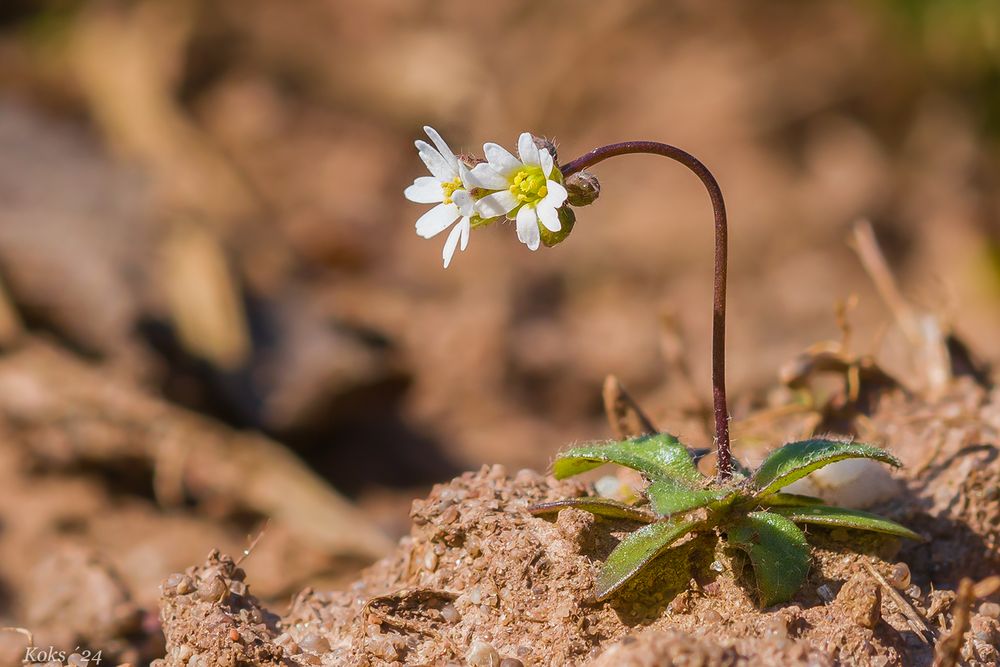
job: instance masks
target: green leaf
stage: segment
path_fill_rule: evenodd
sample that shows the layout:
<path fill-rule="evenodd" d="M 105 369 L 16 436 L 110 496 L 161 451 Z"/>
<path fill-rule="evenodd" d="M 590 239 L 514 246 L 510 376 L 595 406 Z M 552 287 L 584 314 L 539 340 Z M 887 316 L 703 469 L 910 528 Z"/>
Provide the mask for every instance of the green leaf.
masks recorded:
<path fill-rule="evenodd" d="M 794 522 L 840 527 L 877 532 L 919 541 L 923 541 L 922 536 L 903 526 L 880 516 L 863 511 L 829 506 L 822 505 L 806 507 L 775 507 L 771 511 L 788 518 Z"/>
<path fill-rule="evenodd" d="M 838 461 L 850 458 L 865 458 L 877 460 L 898 467 L 902 465 L 900 461 L 882 449 L 863 444 L 821 439 L 812 439 L 787 444 L 770 453 L 754 474 L 752 480 L 758 497 L 772 493 L 817 469 Z"/>
<path fill-rule="evenodd" d="M 790 599 L 805 581 L 809 568 L 809 548 L 803 533 L 791 520 L 774 513 L 763 511 L 749 513 L 730 526 L 727 531 L 728 541 L 748 554 L 754 569 L 761 606 L 767 607 Z"/>
<path fill-rule="evenodd" d="M 646 523 L 650 523 L 656 520 L 656 516 L 648 510 L 628 505 L 611 499 L 595 497 L 582 497 L 562 500 L 534 505 L 528 508 L 529 513 L 536 515 L 556 512 L 566 508 L 577 508 L 603 517 L 629 519 Z"/>
<path fill-rule="evenodd" d="M 606 463 L 614 463 L 642 472 L 652 480 L 673 478 L 695 483 L 703 481 L 704 477 L 699 473 L 686 447 L 674 436 L 667 434 L 655 434 L 611 443 L 594 443 L 570 449 L 559 454 L 553 464 L 553 473 L 556 478 L 561 479 L 587 471 Z"/>
<path fill-rule="evenodd" d="M 815 505 L 822 505 L 824 501 L 822 499 L 811 496 L 798 494 L 780 492 L 776 492 L 759 499 L 759 504 L 766 507 L 799 507 Z"/>
<path fill-rule="evenodd" d="M 645 566 L 677 540 L 695 528 L 699 521 L 674 521 L 666 520 L 646 525 L 626 536 L 610 554 L 602 567 L 597 579 L 595 593 L 598 601 L 603 600 L 619 589 Z"/>
<path fill-rule="evenodd" d="M 696 488 L 674 479 L 661 479 L 651 483 L 646 490 L 646 494 L 654 511 L 661 516 L 668 516 L 708 505 L 734 492 L 732 488 Z"/>

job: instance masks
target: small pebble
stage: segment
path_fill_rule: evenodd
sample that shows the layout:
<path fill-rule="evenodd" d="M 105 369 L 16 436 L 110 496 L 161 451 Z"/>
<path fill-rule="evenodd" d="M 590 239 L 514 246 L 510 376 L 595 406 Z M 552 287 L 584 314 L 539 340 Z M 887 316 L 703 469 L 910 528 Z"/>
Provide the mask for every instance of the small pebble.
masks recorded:
<path fill-rule="evenodd" d="M 472 644 L 466 658 L 467 661 L 471 667 L 500 667 L 501 660 L 499 654 L 493 646 L 487 643 L 475 640 Z"/>
<path fill-rule="evenodd" d="M 441 610 L 442 616 L 447 623 L 458 623 L 461 619 L 461 615 L 452 604 L 446 604 Z"/>
<path fill-rule="evenodd" d="M 457 520 L 459 516 L 459 511 L 456 506 L 452 505 L 443 512 L 440 517 L 440 521 L 445 524 L 450 524 Z"/>
<path fill-rule="evenodd" d="M 330 650 L 329 642 L 322 636 L 316 633 L 309 633 L 298 643 L 302 650 L 312 653 L 319 654 L 324 654 Z"/>
<path fill-rule="evenodd" d="M 816 588 L 818 596 L 827 603 L 833 600 L 835 596 L 831 588 L 827 584 L 823 584 Z"/>
<path fill-rule="evenodd" d="M 706 624 L 718 624 L 722 622 L 722 616 L 716 610 L 708 609 L 701 613 L 700 617 L 702 622 Z"/>
<path fill-rule="evenodd" d="M 669 607 L 670 611 L 675 614 L 683 614 L 689 611 L 690 607 L 689 596 L 681 594 L 674 597 L 674 599 L 670 602 Z"/>
<path fill-rule="evenodd" d="M 710 569 L 716 572 L 724 572 L 724 566 L 719 560 L 715 560 L 709 565 Z"/>
<path fill-rule="evenodd" d="M 767 636 L 779 639 L 787 638 L 789 634 L 789 618 L 779 615 L 772 619 L 767 626 L 765 631 Z"/>
<path fill-rule="evenodd" d="M 891 585 L 898 590 L 906 590 L 911 584 L 911 575 L 909 567 L 906 563 L 900 562 L 894 565 L 888 578 Z"/>
<path fill-rule="evenodd" d="M 500 663 L 500 667 L 524 667 L 523 663 L 521 660 L 514 658 L 504 658 Z"/>
<path fill-rule="evenodd" d="M 241 640 L 241 636 L 239 632 L 236 628 L 231 628 L 229 632 L 229 637 L 232 642 L 238 642 Z"/>
<path fill-rule="evenodd" d="M 184 575 L 180 573 L 172 573 L 163 581 L 162 588 L 164 595 L 175 595 L 177 586 L 180 582 Z"/>
<path fill-rule="evenodd" d="M 182 575 L 180 581 L 177 583 L 175 588 L 177 595 L 186 595 L 194 590 L 194 583 L 191 577 L 187 575 Z"/>
<path fill-rule="evenodd" d="M 1000 603 L 990 602 L 983 602 L 979 608 L 979 613 L 984 616 L 995 619 L 1000 618 Z"/>
<path fill-rule="evenodd" d="M 229 592 L 225 582 L 220 576 L 214 576 L 201 582 L 198 586 L 197 591 L 197 597 L 204 601 L 219 601 Z"/>
<path fill-rule="evenodd" d="M 905 591 L 908 596 L 912 599 L 918 599 L 922 597 L 922 592 L 919 586 L 915 585 L 910 585 Z"/>

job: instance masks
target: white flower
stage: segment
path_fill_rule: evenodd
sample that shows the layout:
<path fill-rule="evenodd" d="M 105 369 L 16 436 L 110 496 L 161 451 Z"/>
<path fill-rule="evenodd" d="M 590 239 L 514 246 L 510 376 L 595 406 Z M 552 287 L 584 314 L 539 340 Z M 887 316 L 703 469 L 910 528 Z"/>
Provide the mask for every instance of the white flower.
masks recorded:
<path fill-rule="evenodd" d="M 419 236 L 429 239 L 443 231 L 456 222 L 445 243 L 442 255 L 445 269 L 449 264 L 459 243 L 462 251 L 467 248 L 471 226 L 471 219 L 475 214 L 473 199 L 466 186 L 469 169 L 460 162 L 436 130 L 426 125 L 424 130 L 433 143 L 434 147 L 422 140 L 417 140 L 415 144 L 419 155 L 433 176 L 418 177 L 404 192 L 405 197 L 414 203 L 439 204 L 418 218 L 415 229 Z"/>
<path fill-rule="evenodd" d="M 464 181 L 468 187 L 495 191 L 475 201 L 475 209 L 483 219 L 505 215 L 516 220 L 518 239 L 534 251 L 540 246 L 540 224 L 553 233 L 561 229 L 557 211 L 567 199 L 567 192 L 561 183 L 562 177 L 549 151 L 537 147 L 531 134 L 526 132 L 520 135 L 518 143 L 519 159 L 498 144 L 490 143 L 484 144 L 484 153 L 488 162 L 478 165 L 469 171 Z"/>

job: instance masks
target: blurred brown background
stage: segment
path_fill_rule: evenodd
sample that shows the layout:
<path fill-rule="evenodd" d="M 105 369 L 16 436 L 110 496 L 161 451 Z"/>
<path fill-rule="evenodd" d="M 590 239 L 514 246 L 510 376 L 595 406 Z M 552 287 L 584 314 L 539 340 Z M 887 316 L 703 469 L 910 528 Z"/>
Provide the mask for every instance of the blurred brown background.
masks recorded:
<path fill-rule="evenodd" d="M 440 268 L 441 239 L 421 240 L 412 227 L 423 208 L 403 200 L 402 189 L 424 170 L 411 144 L 426 123 L 438 128 L 455 149 L 477 153 L 485 140 L 511 145 L 524 129 L 555 138 L 563 163 L 601 143 L 648 138 L 677 144 L 704 159 L 722 183 L 730 213 L 729 380 L 736 420 L 764 401 L 781 364 L 812 342 L 839 337 L 834 304 L 857 294 L 850 319 L 855 352 L 876 352 L 891 316 L 846 240 L 856 219 L 869 218 L 906 296 L 950 324 L 985 360 L 1000 355 L 1000 192 L 997 182 L 1000 93 L 1000 4 L 940 0 L 703 2 L 642 0 L 490 3 L 304 0 L 132 1 L 3 0 L 0 16 L 0 337 L 13 354 L 39 336 L 97 365 L 101 373 L 240 429 L 260 430 L 292 449 L 391 535 L 405 530 L 408 500 L 431 482 L 486 462 L 542 468 L 565 443 L 609 436 L 599 399 L 604 375 L 615 372 L 660 424 L 699 447 L 711 442 L 703 412 L 709 396 L 710 211 L 706 194 L 684 169 L 651 157 L 620 158 L 597 167 L 604 191 L 563 245 L 530 253 L 507 226 L 479 230 L 447 271 Z M 127 496 L 157 507 L 150 480 L 128 471 Z M 256 523 L 223 511 L 234 544 Z M 50 462 L 43 457 L 30 474 L 45 476 Z"/>

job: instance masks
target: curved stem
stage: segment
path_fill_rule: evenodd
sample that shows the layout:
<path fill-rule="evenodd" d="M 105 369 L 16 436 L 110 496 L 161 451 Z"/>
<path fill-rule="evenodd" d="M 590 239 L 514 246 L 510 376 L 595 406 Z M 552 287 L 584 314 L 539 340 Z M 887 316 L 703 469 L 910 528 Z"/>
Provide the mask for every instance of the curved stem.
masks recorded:
<path fill-rule="evenodd" d="M 712 376 L 715 425 L 715 438 L 718 455 L 718 474 L 720 481 L 732 477 L 733 467 L 730 445 L 729 426 L 725 381 L 725 329 L 728 229 L 723 195 L 716 179 L 705 165 L 691 154 L 671 145 L 649 141 L 630 141 L 604 146 L 593 150 L 560 168 L 563 176 L 567 177 L 611 157 L 630 154 L 651 154 L 663 156 L 679 162 L 698 176 L 707 190 L 713 207 L 715 227 L 714 281 L 712 332 Z"/>

